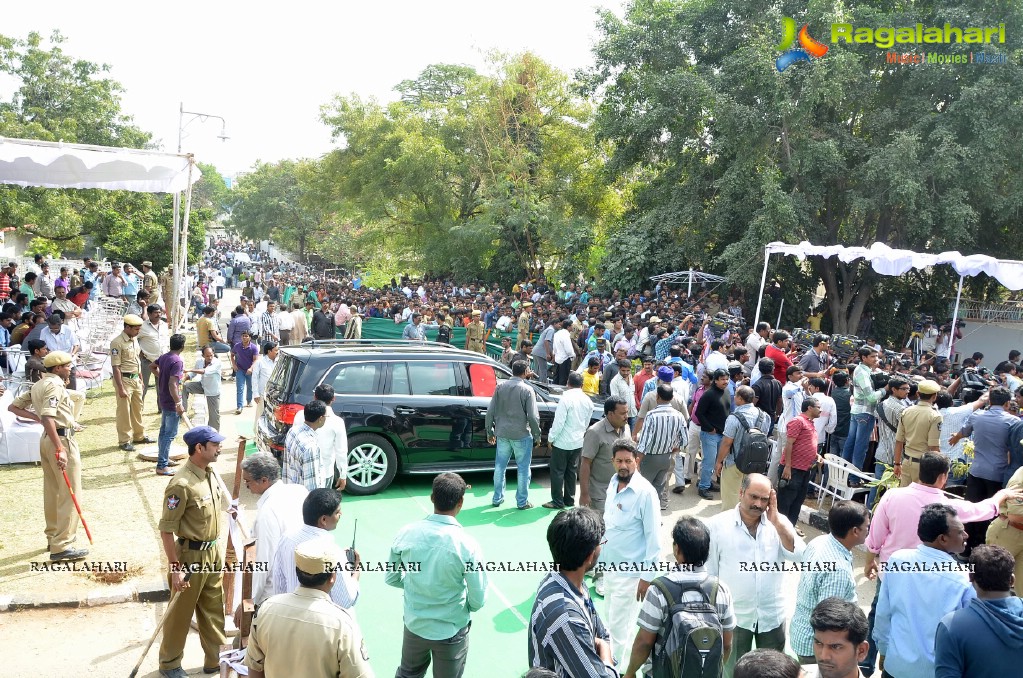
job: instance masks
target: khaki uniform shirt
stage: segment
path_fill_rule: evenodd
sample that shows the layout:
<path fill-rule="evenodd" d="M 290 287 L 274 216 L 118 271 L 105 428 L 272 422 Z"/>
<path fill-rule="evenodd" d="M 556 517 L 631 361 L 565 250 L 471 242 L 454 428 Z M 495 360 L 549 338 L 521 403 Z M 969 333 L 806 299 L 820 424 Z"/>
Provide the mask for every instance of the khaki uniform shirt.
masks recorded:
<path fill-rule="evenodd" d="M 618 434 L 605 417 L 589 427 L 584 434 L 584 441 L 581 455 L 585 458 L 591 459 L 589 493 L 591 500 L 603 501 L 606 497 L 607 488 L 615 472 L 611 449 L 614 442 L 620 438 L 631 438 L 631 431 L 627 422 Z"/>
<path fill-rule="evenodd" d="M 914 457 L 920 457 L 931 447 L 938 448 L 942 415 L 932 408 L 931 404 L 919 403 L 904 410 L 899 420 L 896 435 L 896 441 L 905 443 L 905 451 Z"/>
<path fill-rule="evenodd" d="M 370 678 L 374 676 L 361 632 L 350 613 L 333 602 L 327 594 L 319 590 L 300 586 L 294 592 L 276 595 L 265 601 L 260 607 L 258 615 L 253 619 L 245 663 L 249 668 L 263 671 L 268 676 L 301 676 L 305 678 Z"/>
<path fill-rule="evenodd" d="M 1017 520 L 1023 516 L 1023 500 L 1017 500 L 1007 499 L 1000 508 L 1001 515 L 1011 515 Z M 1011 490 L 1019 491 L 1023 490 L 1023 468 L 1019 468 L 1012 476 L 1006 484 L 1006 489 Z"/>
<path fill-rule="evenodd" d="M 13 405 L 26 410 L 30 405 L 37 415 L 54 418 L 56 428 L 66 428 L 74 426 L 74 405 L 61 377 L 53 373 L 45 373 L 41 379 L 33 385 L 30 391 L 24 392 L 15 399 Z"/>
<path fill-rule="evenodd" d="M 181 467 L 170 481 L 165 491 L 162 515 L 159 524 L 159 531 L 173 533 L 180 538 L 198 541 L 215 541 L 222 532 L 225 508 L 230 502 L 230 497 L 226 495 L 219 478 L 212 468 L 200 469 L 190 460 Z M 179 556 L 182 563 L 194 563 L 206 561 L 205 553 L 219 558 L 219 549 L 215 547 L 206 551 L 191 551 L 186 546 L 178 545 Z"/>
<path fill-rule="evenodd" d="M 478 320 L 470 322 L 466 328 L 466 332 L 467 350 L 483 353 L 485 350 L 485 326 L 481 321 Z"/>
<path fill-rule="evenodd" d="M 150 303 L 156 303 L 160 295 L 159 290 L 159 281 L 154 271 L 151 270 L 144 274 L 143 281 L 143 289 L 150 293 Z M 156 298 L 152 297 L 155 293 Z"/>
<path fill-rule="evenodd" d="M 123 332 L 111 341 L 110 348 L 110 360 L 112 369 L 125 373 L 139 374 L 141 370 L 140 356 L 141 354 L 137 338 L 131 338 Z"/>
<path fill-rule="evenodd" d="M 520 345 L 522 340 L 529 338 L 529 316 L 526 312 L 522 312 L 518 318 L 517 329 L 518 332 L 517 341 Z"/>

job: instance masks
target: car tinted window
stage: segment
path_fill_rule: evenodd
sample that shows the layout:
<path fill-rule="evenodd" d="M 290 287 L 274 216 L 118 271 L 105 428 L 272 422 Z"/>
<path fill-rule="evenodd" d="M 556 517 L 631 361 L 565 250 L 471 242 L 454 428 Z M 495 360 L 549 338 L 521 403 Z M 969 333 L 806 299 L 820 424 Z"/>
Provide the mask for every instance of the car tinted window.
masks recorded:
<path fill-rule="evenodd" d="M 493 366 L 480 363 L 470 363 L 468 368 L 472 390 L 472 395 L 478 397 L 489 397 L 493 395 L 497 382 L 497 377 Z"/>
<path fill-rule="evenodd" d="M 394 395 L 410 395 L 410 389 L 408 371 L 406 363 L 392 363 L 391 381 L 389 389 L 387 393 Z"/>
<path fill-rule="evenodd" d="M 447 361 L 439 362 L 424 361 L 408 363 L 409 381 L 413 395 L 459 395 L 459 387 L 453 364 Z"/>
<path fill-rule="evenodd" d="M 339 366 L 332 383 L 335 393 L 339 395 L 351 394 L 362 395 L 375 394 L 380 368 L 380 364 L 364 363 L 344 364 Z"/>

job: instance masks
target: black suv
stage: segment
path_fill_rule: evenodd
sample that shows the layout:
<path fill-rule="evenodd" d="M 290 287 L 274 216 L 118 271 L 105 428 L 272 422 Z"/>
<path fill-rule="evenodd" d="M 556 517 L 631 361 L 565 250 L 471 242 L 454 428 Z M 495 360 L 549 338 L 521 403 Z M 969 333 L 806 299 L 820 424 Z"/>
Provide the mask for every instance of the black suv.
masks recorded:
<path fill-rule="evenodd" d="M 473 471 L 494 469 L 496 448 L 487 441 L 484 423 L 491 396 L 498 383 L 512 376 L 507 367 L 479 353 L 454 348 L 446 344 L 409 342 L 399 340 L 319 341 L 281 349 L 266 389 L 264 414 L 257 423 L 256 441 L 260 450 L 282 455 L 285 437 L 295 417 L 313 397 L 314 388 L 324 382 L 332 385 L 335 391 L 334 412 L 345 421 L 349 444 L 349 472 L 346 490 L 357 495 L 373 494 L 388 487 L 398 472 L 432 474 L 447 471 Z M 535 391 L 543 436 L 534 449 L 532 466 L 548 466 L 547 434 L 553 421 L 561 388 L 528 381 Z M 595 405 L 591 421 L 602 419 L 603 409 Z"/>

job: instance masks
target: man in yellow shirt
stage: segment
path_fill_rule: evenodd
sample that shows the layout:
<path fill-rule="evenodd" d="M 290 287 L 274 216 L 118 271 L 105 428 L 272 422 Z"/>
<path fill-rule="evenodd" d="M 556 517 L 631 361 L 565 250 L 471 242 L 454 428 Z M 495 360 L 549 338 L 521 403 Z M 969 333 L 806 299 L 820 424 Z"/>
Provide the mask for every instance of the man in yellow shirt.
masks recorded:
<path fill-rule="evenodd" d="M 588 360 L 586 369 L 582 372 L 583 382 L 582 391 L 591 397 L 599 395 L 600 383 L 602 375 L 601 370 L 601 359 L 595 356 L 591 356 Z"/>

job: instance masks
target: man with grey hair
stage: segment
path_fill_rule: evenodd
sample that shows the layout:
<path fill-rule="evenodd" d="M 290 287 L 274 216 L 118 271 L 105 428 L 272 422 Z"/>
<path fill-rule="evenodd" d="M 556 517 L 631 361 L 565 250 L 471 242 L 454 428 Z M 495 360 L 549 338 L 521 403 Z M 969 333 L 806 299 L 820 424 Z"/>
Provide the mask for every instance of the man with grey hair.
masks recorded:
<path fill-rule="evenodd" d="M 267 564 L 254 570 L 252 581 L 253 602 L 258 606 L 274 592 L 268 576 L 269 566 L 273 561 L 277 547 L 283 535 L 303 526 L 302 506 L 309 492 L 303 485 L 283 483 L 280 479 L 280 466 L 273 456 L 262 451 L 248 457 L 242 461 L 243 479 L 248 490 L 258 496 L 256 517 L 254 522 L 253 535 L 256 539 L 256 562 Z"/>

